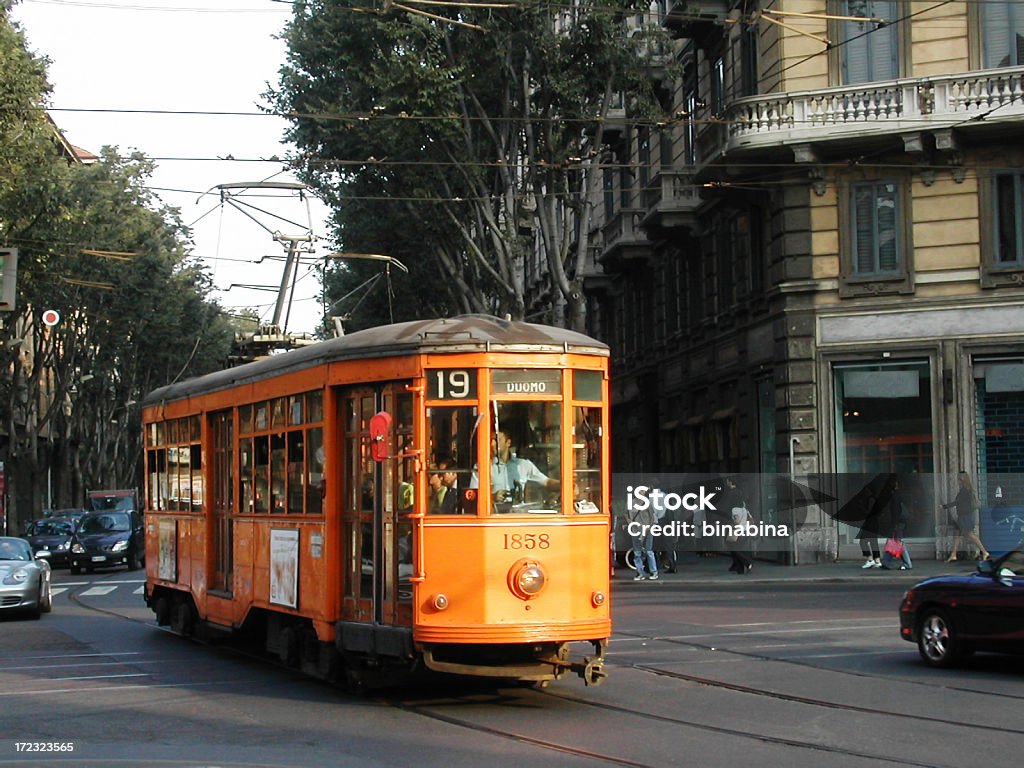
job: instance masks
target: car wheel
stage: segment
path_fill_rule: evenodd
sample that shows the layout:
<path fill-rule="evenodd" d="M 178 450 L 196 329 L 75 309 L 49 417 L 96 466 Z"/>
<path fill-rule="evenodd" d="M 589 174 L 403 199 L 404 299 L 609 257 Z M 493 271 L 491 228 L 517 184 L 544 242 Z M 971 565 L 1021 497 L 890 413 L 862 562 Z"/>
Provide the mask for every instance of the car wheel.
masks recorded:
<path fill-rule="evenodd" d="M 72 564 L 70 567 L 70 573 L 73 575 L 80 575 L 82 571 L 80 567 L 76 564 Z"/>
<path fill-rule="evenodd" d="M 127 565 L 129 570 L 132 571 L 138 570 L 141 567 L 141 563 L 138 557 L 135 553 L 130 553 L 128 557 L 128 561 Z"/>
<path fill-rule="evenodd" d="M 922 613 L 918 630 L 918 649 L 923 660 L 930 665 L 936 667 L 948 667 L 957 663 L 964 655 L 958 635 L 946 612 L 937 608 L 929 608 Z"/>
<path fill-rule="evenodd" d="M 40 610 L 44 613 L 50 613 L 52 610 L 52 596 L 51 585 L 49 581 L 46 581 L 43 592 L 41 592 L 40 599 Z"/>

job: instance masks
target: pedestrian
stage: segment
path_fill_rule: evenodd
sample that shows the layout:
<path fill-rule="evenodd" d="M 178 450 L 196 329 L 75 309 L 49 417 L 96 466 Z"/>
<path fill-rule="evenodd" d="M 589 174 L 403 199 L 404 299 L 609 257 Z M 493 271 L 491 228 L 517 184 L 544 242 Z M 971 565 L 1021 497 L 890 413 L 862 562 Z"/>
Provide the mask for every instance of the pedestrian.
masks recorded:
<path fill-rule="evenodd" d="M 877 539 L 884 511 L 884 506 L 869 485 L 862 490 L 862 499 L 863 521 L 858 536 L 862 553 L 866 559 L 861 569 L 882 568 L 881 555 Z"/>
<path fill-rule="evenodd" d="M 958 475 L 958 481 L 959 489 L 953 501 L 942 505 L 943 509 L 955 508 L 955 513 L 951 516 L 954 527 L 954 539 L 950 555 L 945 562 L 952 562 L 957 560 L 961 536 L 976 547 L 978 559 L 990 559 L 990 555 L 975 531 L 978 521 L 977 511 L 980 503 L 974 489 L 969 475 L 963 470 Z"/>
<path fill-rule="evenodd" d="M 733 478 L 727 476 L 724 480 L 724 487 L 716 505 L 721 516 L 725 517 L 728 525 L 734 526 L 742 526 L 745 531 L 747 525 L 753 521 L 742 494 Z M 743 532 L 735 532 L 726 536 L 726 540 L 730 546 L 731 563 L 728 571 L 742 575 L 748 574 L 752 570 L 753 564 L 749 552 L 752 539 Z"/>
<path fill-rule="evenodd" d="M 631 537 L 634 556 L 634 563 L 637 571 L 634 581 L 641 581 L 645 579 L 654 580 L 659 579 L 656 558 L 653 549 L 653 534 L 652 527 L 658 521 L 650 507 L 647 506 L 641 509 L 632 510 L 627 513 L 627 531 Z"/>

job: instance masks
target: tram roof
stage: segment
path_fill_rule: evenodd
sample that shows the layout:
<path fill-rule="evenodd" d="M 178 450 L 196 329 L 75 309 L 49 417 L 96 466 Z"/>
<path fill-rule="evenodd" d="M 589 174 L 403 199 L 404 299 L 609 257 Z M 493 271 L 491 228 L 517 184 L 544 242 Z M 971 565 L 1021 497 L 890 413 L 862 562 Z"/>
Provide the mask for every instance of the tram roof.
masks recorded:
<path fill-rule="evenodd" d="M 447 318 L 413 321 L 376 327 L 328 340 L 253 362 L 162 387 L 149 394 L 141 404 L 147 406 L 232 387 L 334 361 L 436 353 L 499 352 L 540 352 L 592 354 L 609 356 L 608 345 L 583 334 L 557 327 L 502 319 L 490 315 L 472 314 Z"/>

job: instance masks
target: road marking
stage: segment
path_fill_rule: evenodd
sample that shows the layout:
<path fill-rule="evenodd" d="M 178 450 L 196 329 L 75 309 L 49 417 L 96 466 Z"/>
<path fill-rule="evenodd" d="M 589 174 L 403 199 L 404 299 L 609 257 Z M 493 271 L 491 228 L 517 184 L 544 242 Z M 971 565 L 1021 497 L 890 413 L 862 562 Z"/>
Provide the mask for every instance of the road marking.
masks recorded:
<path fill-rule="evenodd" d="M 144 585 L 137 588 L 137 589 L 133 591 L 133 594 L 138 595 L 144 594 L 145 590 L 145 586 Z"/>
<path fill-rule="evenodd" d="M 57 587 L 51 586 L 51 595 L 57 595 L 67 591 L 68 587 Z"/>
<path fill-rule="evenodd" d="M 81 593 L 84 596 L 92 596 L 105 595 L 117 589 L 117 586 L 95 586 Z"/>
<path fill-rule="evenodd" d="M 114 679 L 127 678 L 146 677 L 151 676 L 147 673 L 125 673 L 127 674 L 111 675 L 83 676 L 73 677 L 51 678 L 54 681 L 76 681 L 100 679 Z"/>

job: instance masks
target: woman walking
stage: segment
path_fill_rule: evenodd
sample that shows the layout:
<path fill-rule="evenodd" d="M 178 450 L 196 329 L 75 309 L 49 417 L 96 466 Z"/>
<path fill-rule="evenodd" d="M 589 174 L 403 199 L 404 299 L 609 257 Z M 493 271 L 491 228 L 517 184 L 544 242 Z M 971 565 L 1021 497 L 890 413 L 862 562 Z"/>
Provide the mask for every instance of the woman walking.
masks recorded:
<path fill-rule="evenodd" d="M 977 547 L 979 559 L 989 559 L 990 555 L 975 531 L 978 522 L 977 510 L 980 505 L 968 474 L 962 471 L 958 474 L 959 489 L 955 498 L 952 502 L 942 505 L 944 509 L 955 508 L 956 512 L 953 521 L 955 530 L 951 553 L 946 562 L 956 561 L 958 553 L 961 535 L 967 541 Z"/>

